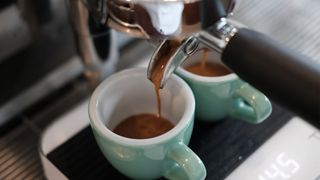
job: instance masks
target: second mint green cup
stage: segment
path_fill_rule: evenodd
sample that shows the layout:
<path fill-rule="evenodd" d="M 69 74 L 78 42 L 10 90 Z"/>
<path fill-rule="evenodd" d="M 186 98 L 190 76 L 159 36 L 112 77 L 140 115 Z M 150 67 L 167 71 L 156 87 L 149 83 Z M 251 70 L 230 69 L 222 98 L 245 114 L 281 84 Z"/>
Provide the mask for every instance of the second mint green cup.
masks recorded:
<path fill-rule="evenodd" d="M 102 82 L 95 90 L 90 100 L 89 109 L 90 124 L 97 143 L 105 157 L 118 171 L 127 176 L 134 179 L 155 179 L 163 176 L 168 179 L 185 180 L 200 180 L 205 178 L 206 174 L 206 170 L 204 165 L 197 155 L 187 146 L 190 140 L 193 128 L 194 120 L 195 103 L 193 94 L 190 88 L 182 79 L 175 75 L 168 81 L 165 88 L 160 91 L 162 104 L 162 116 L 168 119 L 175 125 L 173 129 L 157 137 L 146 139 L 133 139 L 120 136 L 112 132 L 113 128 L 124 119 L 130 116 L 143 113 L 157 113 L 156 96 L 153 84 L 146 78 L 146 69 L 140 68 L 132 68 L 112 75 Z"/>
<path fill-rule="evenodd" d="M 265 95 L 242 80 L 234 73 L 231 73 L 223 76 L 207 77 L 194 74 L 187 71 L 183 68 L 191 64 L 201 61 L 203 55 L 201 50 L 187 59 L 183 65 L 177 69 L 175 73 L 185 80 L 191 88 L 194 94 L 196 101 L 196 118 L 200 120 L 210 122 L 220 120 L 227 116 L 229 116 L 251 123 L 259 123 L 266 119 L 270 114 L 272 110 L 272 106 L 269 100 Z M 209 51 L 208 62 L 212 62 L 222 64 L 218 55 Z"/>

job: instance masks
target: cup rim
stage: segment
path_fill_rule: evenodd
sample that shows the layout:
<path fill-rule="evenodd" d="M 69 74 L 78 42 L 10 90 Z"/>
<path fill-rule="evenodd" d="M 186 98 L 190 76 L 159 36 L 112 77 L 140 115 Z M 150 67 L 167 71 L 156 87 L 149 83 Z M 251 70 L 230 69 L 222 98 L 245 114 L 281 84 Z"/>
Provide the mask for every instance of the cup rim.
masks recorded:
<path fill-rule="evenodd" d="M 176 71 L 180 74 L 190 79 L 195 79 L 195 80 L 207 83 L 215 83 L 231 81 L 237 79 L 238 77 L 233 71 L 232 73 L 222 76 L 215 76 L 213 77 L 203 76 L 191 73 L 192 72 L 189 72 L 182 67 L 178 67 Z"/>
<path fill-rule="evenodd" d="M 126 69 L 116 73 L 107 78 L 102 82 L 100 84 L 94 91 L 90 99 L 89 104 L 89 116 L 91 126 L 93 126 L 101 136 L 108 137 L 106 138 L 111 139 L 119 144 L 130 146 L 143 146 L 156 144 L 167 141 L 171 139 L 180 133 L 193 119 L 195 108 L 195 101 L 194 96 L 192 91 L 186 82 L 176 75 L 173 75 L 170 79 L 174 80 L 180 87 L 181 85 L 185 93 L 178 93 L 180 94 L 184 94 L 186 100 L 184 113 L 178 122 L 174 127 L 174 128 L 167 132 L 159 136 L 151 138 L 143 139 L 134 139 L 121 136 L 113 132 L 105 126 L 100 117 L 97 110 L 99 105 L 101 102 L 99 101 L 105 90 L 107 89 L 109 83 L 118 79 L 125 78 L 130 74 L 130 78 L 132 76 L 144 74 L 146 78 L 147 68 L 129 68 L 131 69 Z"/>

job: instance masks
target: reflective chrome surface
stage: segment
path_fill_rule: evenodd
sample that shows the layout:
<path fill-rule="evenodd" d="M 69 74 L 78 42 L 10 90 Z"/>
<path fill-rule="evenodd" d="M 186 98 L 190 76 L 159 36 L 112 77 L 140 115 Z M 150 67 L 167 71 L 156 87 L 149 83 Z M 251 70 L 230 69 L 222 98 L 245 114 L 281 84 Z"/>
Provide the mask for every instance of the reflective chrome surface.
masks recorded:
<path fill-rule="evenodd" d="M 156 39 L 162 39 L 170 37 L 178 37 L 176 36 L 184 37 L 200 30 L 201 17 L 200 12 L 200 0 L 188 0 L 184 1 L 179 0 L 165 1 L 131 0 L 133 1 L 117 0 L 83 0 L 92 14 L 102 22 L 105 18 L 105 7 L 107 7 L 107 12 L 109 16 L 105 23 L 107 25 L 119 31 L 138 37 Z M 240 0 L 222 0 L 222 2 L 228 14 L 231 14 L 239 1 Z M 107 5 L 103 5 L 104 1 Z"/>
<path fill-rule="evenodd" d="M 179 47 L 171 47 L 170 42 L 175 40 L 168 39 L 164 40 L 158 47 L 151 58 L 148 69 L 148 79 L 152 73 L 152 72 L 157 64 L 156 62 L 161 60 L 163 58 L 167 58 L 168 62 L 165 65 L 164 69 L 164 73 L 161 80 L 160 87 L 162 88 L 170 77 L 174 70 L 182 64 L 188 57 L 192 56 L 195 52 L 205 48 L 209 48 L 213 50 L 220 55 L 227 44 L 232 37 L 236 34 L 238 30 L 232 23 L 228 22 L 226 18 L 221 18 L 218 22 L 210 27 L 206 30 L 201 31 L 198 33 L 185 39 L 181 42 Z M 169 47 L 172 53 L 168 54 L 167 51 Z"/>
<path fill-rule="evenodd" d="M 90 14 L 86 5 L 88 5 L 79 0 L 66 0 L 67 4 L 69 13 L 69 17 L 71 21 L 72 26 L 75 33 L 77 49 L 82 61 L 84 65 L 85 71 L 84 73 L 86 77 L 92 84 L 93 89 L 104 77 L 114 72 L 115 68 L 115 62 L 118 56 L 117 49 L 117 43 L 115 40 L 115 35 L 113 31 L 106 27 L 96 22 L 93 18 L 103 18 L 104 8 L 102 1 L 94 1 L 98 4 L 96 8 L 102 13 L 100 14 Z"/>
<path fill-rule="evenodd" d="M 236 34 L 238 30 L 235 25 L 232 24 L 232 20 L 231 22 L 229 21 L 225 18 L 221 18 L 218 22 L 207 29 L 202 31 L 198 33 L 198 40 L 206 46 L 214 50 L 219 53 L 222 53 L 223 50 L 232 37 Z"/>

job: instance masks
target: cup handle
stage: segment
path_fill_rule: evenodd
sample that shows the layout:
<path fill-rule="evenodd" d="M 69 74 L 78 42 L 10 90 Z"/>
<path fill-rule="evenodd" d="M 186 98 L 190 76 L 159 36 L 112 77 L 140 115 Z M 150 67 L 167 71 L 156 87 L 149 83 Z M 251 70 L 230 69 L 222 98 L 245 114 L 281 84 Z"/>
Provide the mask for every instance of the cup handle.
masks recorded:
<path fill-rule="evenodd" d="M 182 143 L 178 143 L 180 144 L 176 145 L 169 149 L 166 155 L 166 159 L 167 159 L 165 166 L 164 177 L 168 179 L 175 180 L 180 180 L 184 179 L 193 180 L 201 180 L 205 179 L 206 175 L 206 169 L 202 161 L 201 160 L 189 147 Z"/>
<path fill-rule="evenodd" d="M 233 95 L 232 104 L 229 111 L 230 116 L 243 120 L 250 123 L 255 123 L 253 124 L 259 123 L 265 120 L 270 114 L 272 110 L 272 106 L 268 98 L 263 94 L 259 91 L 254 88 L 247 83 L 244 83 L 239 89 L 235 91 Z"/>

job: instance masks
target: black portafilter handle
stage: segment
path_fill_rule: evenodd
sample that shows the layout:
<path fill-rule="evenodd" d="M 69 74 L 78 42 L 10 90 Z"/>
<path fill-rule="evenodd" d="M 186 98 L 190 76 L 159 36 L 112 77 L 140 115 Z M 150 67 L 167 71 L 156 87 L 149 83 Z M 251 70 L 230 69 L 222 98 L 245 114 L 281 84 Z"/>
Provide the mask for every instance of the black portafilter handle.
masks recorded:
<path fill-rule="evenodd" d="M 222 61 L 239 76 L 239 77 L 248 82 L 268 96 L 271 99 L 278 104 L 286 108 L 320 129 L 320 65 L 295 51 L 285 47 L 266 36 L 260 33 L 244 28 L 242 28 L 232 37 L 225 48 L 222 53 Z"/>
<path fill-rule="evenodd" d="M 320 65 L 315 63 L 311 60 L 295 51 L 291 50 L 260 33 L 244 28 L 237 30 L 233 37 L 231 37 L 225 48 L 222 51 L 222 61 L 241 78 L 254 86 L 265 94 L 275 102 L 296 114 L 315 126 L 320 129 Z M 214 32 L 217 27 L 212 26 L 227 16 L 225 9 L 221 0 L 201 0 L 201 27 L 208 32 Z M 211 42 L 211 38 L 202 38 L 209 44 L 216 44 Z M 215 33 L 208 33 L 215 36 Z M 225 31 L 221 31 L 223 36 Z M 231 29 L 226 28 L 228 32 Z M 213 31 L 209 30 L 213 27 Z"/>

